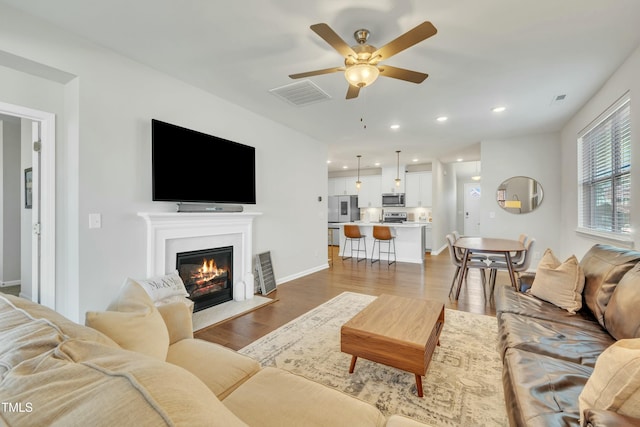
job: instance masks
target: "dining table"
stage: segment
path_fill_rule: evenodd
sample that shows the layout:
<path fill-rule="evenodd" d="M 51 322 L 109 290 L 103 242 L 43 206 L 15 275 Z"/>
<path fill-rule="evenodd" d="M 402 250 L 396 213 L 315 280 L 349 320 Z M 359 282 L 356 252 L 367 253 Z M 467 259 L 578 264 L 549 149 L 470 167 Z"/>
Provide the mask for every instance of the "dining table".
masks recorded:
<path fill-rule="evenodd" d="M 465 276 L 466 266 L 471 254 L 475 253 L 486 254 L 500 254 L 504 255 L 512 286 L 517 289 L 516 279 L 511 256 L 512 251 L 516 253 L 526 251 L 523 243 L 518 240 L 484 237 L 465 237 L 458 238 L 454 243 L 453 246 L 464 251 L 461 268 L 462 274 L 459 275 L 455 300 L 459 298 L 463 280 Z"/>

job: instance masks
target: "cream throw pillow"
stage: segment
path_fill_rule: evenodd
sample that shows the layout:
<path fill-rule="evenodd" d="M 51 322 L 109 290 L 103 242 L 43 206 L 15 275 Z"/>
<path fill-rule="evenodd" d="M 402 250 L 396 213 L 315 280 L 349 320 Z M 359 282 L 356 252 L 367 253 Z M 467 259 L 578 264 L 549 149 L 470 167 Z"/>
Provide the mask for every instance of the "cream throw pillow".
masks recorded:
<path fill-rule="evenodd" d="M 136 282 L 140 284 L 149 295 L 154 302 L 159 301 L 174 296 L 180 296 L 187 297 L 189 295 L 182 280 L 177 271 L 165 275 L 152 277 L 144 280 L 136 280 Z"/>
<path fill-rule="evenodd" d="M 564 262 L 560 262 L 554 254 L 551 249 L 547 249 L 544 254 L 538 266 L 534 280 L 529 292 L 536 297 L 549 302 L 570 312 L 574 313 L 581 309 L 582 305 L 582 292 L 584 287 L 585 279 L 583 271 L 579 264 L 577 258 L 573 255 Z"/>
<path fill-rule="evenodd" d="M 593 372 L 579 397 L 579 405 L 581 420 L 581 426 L 585 409 L 597 409 L 613 411 L 631 417 L 640 418 L 640 339 L 624 339 L 618 341 L 605 350 L 598 358 Z"/>
<path fill-rule="evenodd" d="M 103 333 L 112 339 L 123 348 L 152 356 L 165 362 L 169 344 L 169 335 L 164 321 L 151 299 L 141 285 L 127 278 L 115 300 L 110 304 L 105 312 L 87 312 L 85 321 L 86 325 Z"/>

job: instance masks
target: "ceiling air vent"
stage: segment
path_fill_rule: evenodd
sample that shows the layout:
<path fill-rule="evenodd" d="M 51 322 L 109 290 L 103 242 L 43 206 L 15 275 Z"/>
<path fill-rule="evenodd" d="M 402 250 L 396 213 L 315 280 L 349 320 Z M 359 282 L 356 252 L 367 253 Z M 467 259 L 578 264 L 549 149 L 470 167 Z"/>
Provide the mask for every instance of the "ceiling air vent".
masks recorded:
<path fill-rule="evenodd" d="M 298 82 L 292 83 L 287 85 L 272 89 L 269 91 L 281 99 L 295 106 L 304 106 L 331 99 L 329 95 L 321 89 L 315 84 L 309 80 L 303 80 Z"/>
<path fill-rule="evenodd" d="M 550 105 L 556 105 L 561 103 L 565 100 L 567 95 L 566 94 L 562 94 L 554 97 L 551 102 Z"/>

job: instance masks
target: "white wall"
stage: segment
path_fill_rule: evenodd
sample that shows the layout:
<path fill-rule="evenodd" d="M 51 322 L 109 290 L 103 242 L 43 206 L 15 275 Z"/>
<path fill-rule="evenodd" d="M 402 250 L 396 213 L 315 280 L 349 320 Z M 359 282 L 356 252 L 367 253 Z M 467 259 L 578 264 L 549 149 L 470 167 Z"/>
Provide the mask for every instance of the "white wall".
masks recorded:
<path fill-rule="evenodd" d="M 640 149 L 640 82 L 640 47 L 638 47 L 601 88 L 566 125 L 561 133 L 562 155 L 562 177 L 561 186 L 563 195 L 561 209 L 561 219 L 560 236 L 564 251 L 574 253 L 580 258 L 594 243 L 606 243 L 620 246 L 621 242 L 591 237 L 576 232 L 577 224 L 577 207 L 578 203 L 577 186 L 577 135 L 582 130 L 627 92 L 631 90 L 631 148 L 631 189 L 632 193 L 631 222 L 632 227 L 635 231 L 633 237 L 636 249 L 640 243 L 640 237 L 637 230 L 640 225 Z"/>
<path fill-rule="evenodd" d="M 20 157 L 20 124 L 15 120 L 0 120 L 0 253 L 0 283 L 8 285 L 18 284 L 20 280 L 20 198 L 21 180 Z"/>
<path fill-rule="evenodd" d="M 542 254 L 546 248 L 551 248 L 559 254 L 561 249 L 560 232 L 560 200 L 563 196 L 559 185 L 563 165 L 560 160 L 560 138 L 558 134 L 543 134 L 502 140 L 481 141 L 482 187 L 480 229 L 481 235 L 486 236 L 517 239 L 521 233 L 526 233 L 529 237 L 536 238 L 534 254 Z M 501 209 L 495 200 L 496 190 L 503 181 L 514 176 L 525 176 L 535 179 L 541 184 L 544 191 L 544 198 L 538 209 L 528 214 L 512 214 Z M 532 259 L 531 268 L 535 268 L 540 257 Z"/>
<path fill-rule="evenodd" d="M 455 184 L 452 171 L 450 167 L 438 161 L 432 161 L 433 192 L 433 200 L 432 215 L 433 219 L 432 230 L 432 253 L 437 255 L 446 242 L 445 236 L 452 231 L 450 223 L 452 204 L 455 200 L 455 189 L 450 188 Z"/>
<path fill-rule="evenodd" d="M 6 7 L 0 5 L 0 49 L 78 77 L 63 85 L 61 100 L 64 106 L 64 115 L 60 124 L 65 136 L 57 152 L 58 164 L 66 173 L 59 177 L 57 201 L 60 219 L 57 229 L 64 258 L 58 267 L 65 280 L 57 283 L 57 309 L 74 320 L 82 320 L 87 310 L 103 310 L 127 276 L 144 277 L 146 273 L 145 223 L 135 214 L 140 211 L 173 211 L 175 204 L 151 202 L 151 154 L 150 119 L 155 118 L 256 147 L 257 205 L 244 208 L 264 213 L 255 221 L 254 252 L 271 251 L 277 281 L 281 281 L 326 267 L 326 233 L 327 207 L 325 198 L 320 202 L 316 199 L 327 194 L 327 146 L 205 92 L 136 63 Z M 101 213 L 102 229 L 88 229 L 88 213 Z"/>

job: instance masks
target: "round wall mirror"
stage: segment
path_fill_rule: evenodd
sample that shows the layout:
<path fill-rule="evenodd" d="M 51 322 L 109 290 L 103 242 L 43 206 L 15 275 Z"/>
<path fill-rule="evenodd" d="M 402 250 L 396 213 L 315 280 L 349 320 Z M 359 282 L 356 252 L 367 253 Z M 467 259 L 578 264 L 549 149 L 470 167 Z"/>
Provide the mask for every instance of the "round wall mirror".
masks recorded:
<path fill-rule="evenodd" d="M 500 184 L 497 190 L 496 198 L 499 206 L 506 211 L 515 214 L 522 214 L 531 212 L 537 208 L 541 203 L 543 198 L 543 190 L 541 184 L 534 179 L 522 176 L 518 176 L 509 178 Z"/>

